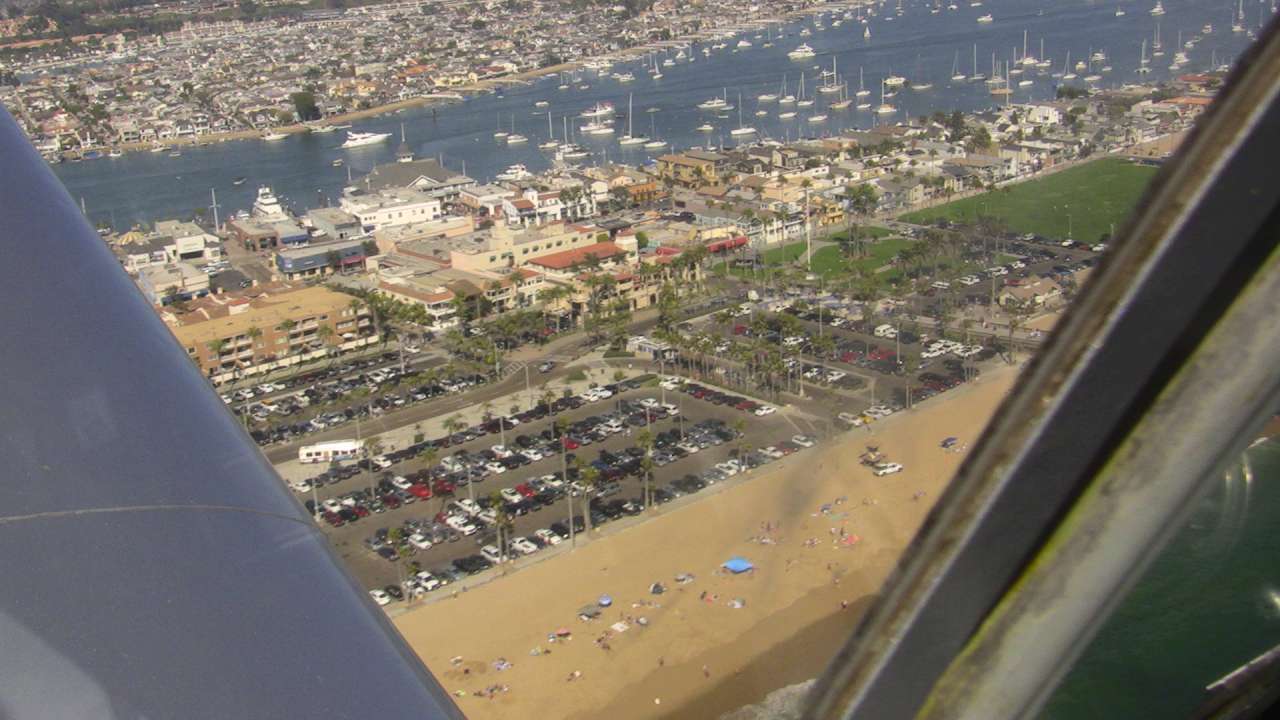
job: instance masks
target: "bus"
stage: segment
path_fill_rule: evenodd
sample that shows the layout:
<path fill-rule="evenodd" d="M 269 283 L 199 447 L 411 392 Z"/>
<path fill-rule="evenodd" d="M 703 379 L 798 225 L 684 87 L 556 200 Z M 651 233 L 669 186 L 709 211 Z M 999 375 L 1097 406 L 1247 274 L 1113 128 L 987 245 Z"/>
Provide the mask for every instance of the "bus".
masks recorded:
<path fill-rule="evenodd" d="M 298 458 L 301 463 L 329 463 L 338 461 L 354 459 L 359 456 L 365 442 L 358 440 L 337 440 L 299 447 Z"/>

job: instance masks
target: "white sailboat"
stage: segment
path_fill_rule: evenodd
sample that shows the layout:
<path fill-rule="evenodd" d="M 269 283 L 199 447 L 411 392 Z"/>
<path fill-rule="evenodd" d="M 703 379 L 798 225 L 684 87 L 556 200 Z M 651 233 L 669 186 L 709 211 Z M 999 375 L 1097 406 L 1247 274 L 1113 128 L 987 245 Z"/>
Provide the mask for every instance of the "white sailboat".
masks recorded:
<path fill-rule="evenodd" d="M 1234 34 L 1241 34 L 1245 32 L 1243 9 L 1243 0 L 1239 0 L 1237 13 L 1230 28 Z"/>
<path fill-rule="evenodd" d="M 741 94 L 739 97 L 738 109 L 739 119 L 739 127 L 731 130 L 730 133 L 732 137 L 741 137 L 755 134 L 757 130 L 753 127 L 743 125 L 741 103 Z"/>
<path fill-rule="evenodd" d="M 818 92 L 824 94 L 831 94 L 840 92 L 840 88 L 837 71 L 836 58 L 833 54 L 832 63 L 832 69 L 830 75 L 828 75 L 823 85 L 818 88 Z"/>
<path fill-rule="evenodd" d="M 1157 58 L 1162 57 L 1164 53 L 1160 37 L 1160 29 L 1161 29 L 1159 21 L 1157 21 L 1152 48 L 1152 57 Z"/>
<path fill-rule="evenodd" d="M 1151 68 L 1149 66 L 1149 62 L 1146 54 L 1147 42 L 1144 37 L 1141 48 L 1140 60 L 1140 64 L 1136 71 L 1140 74 L 1146 74 L 1151 72 Z"/>
<path fill-rule="evenodd" d="M 651 130 L 650 136 L 654 138 L 644 143 L 645 150 L 658 150 L 666 148 L 669 143 L 656 137 L 656 130 L 655 117 L 652 113 L 657 112 L 656 108 L 650 108 Z"/>
<path fill-rule="evenodd" d="M 524 136 L 515 132 L 514 123 L 514 114 L 511 115 L 511 130 L 506 139 L 507 145 L 520 144 L 525 143 L 528 139 Z"/>
<path fill-rule="evenodd" d="M 1078 76 L 1075 72 L 1071 70 L 1070 57 L 1070 51 L 1068 51 L 1064 65 L 1064 70 L 1062 76 L 1062 80 L 1075 80 Z"/>
<path fill-rule="evenodd" d="M 796 102 L 797 107 L 802 108 L 813 106 L 814 102 L 812 99 L 806 99 L 804 91 L 804 73 L 801 73 L 798 94 L 798 98 Z"/>
<path fill-rule="evenodd" d="M 497 120 L 497 131 L 493 135 L 494 138 L 498 140 L 504 140 L 509 133 L 501 127 L 500 114 L 499 113 Z"/>
<path fill-rule="evenodd" d="M 784 73 L 782 88 L 782 95 L 779 99 L 779 103 L 783 105 L 788 104 L 793 104 L 796 100 L 794 96 L 787 94 L 786 89 L 786 78 Z"/>
<path fill-rule="evenodd" d="M 1165 10 L 1160 0 L 1157 0 L 1155 6 L 1149 11 L 1151 15 L 1156 16 L 1160 16 L 1165 14 Z"/>
<path fill-rule="evenodd" d="M 896 112 L 897 108 L 892 105 L 885 102 L 885 82 L 882 78 L 881 91 L 881 103 L 877 106 L 875 110 L 877 114 L 891 114 Z"/>
<path fill-rule="evenodd" d="M 979 82 L 986 80 L 985 74 L 979 72 L 977 62 L 977 44 L 975 43 L 973 47 L 973 73 L 969 78 L 970 81 Z"/>
<path fill-rule="evenodd" d="M 953 61 L 953 70 L 951 76 L 951 80 L 954 82 L 961 82 L 966 80 L 966 76 L 958 71 L 958 50 L 955 54 Z"/>
<path fill-rule="evenodd" d="M 560 143 L 555 140 L 552 122 L 552 114 L 549 110 L 547 114 L 548 122 L 548 140 L 540 144 L 539 147 L 542 150 L 549 150 L 554 151 L 560 147 Z"/>
<path fill-rule="evenodd" d="M 631 146 L 645 143 L 649 139 L 643 136 L 638 137 L 633 135 L 633 92 L 628 96 L 628 127 L 627 134 L 618 139 L 621 146 Z"/>
<path fill-rule="evenodd" d="M 847 82 L 841 86 L 840 100 L 833 102 L 829 105 L 829 109 L 839 110 L 843 110 L 848 108 L 852 104 L 852 100 L 848 97 L 847 86 Z"/>

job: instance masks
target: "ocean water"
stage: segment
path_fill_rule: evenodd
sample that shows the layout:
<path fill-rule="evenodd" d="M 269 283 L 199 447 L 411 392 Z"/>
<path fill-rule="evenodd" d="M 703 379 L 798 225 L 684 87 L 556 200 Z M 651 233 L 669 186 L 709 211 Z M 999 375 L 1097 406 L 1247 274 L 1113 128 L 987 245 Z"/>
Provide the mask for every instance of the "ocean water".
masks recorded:
<path fill-rule="evenodd" d="M 953 66 L 966 75 L 977 71 L 991 76 L 993 62 L 1005 63 L 1026 52 L 1052 60 L 1054 72 L 1102 50 L 1111 68 L 1099 85 L 1114 86 L 1143 79 L 1136 73 L 1143 40 L 1153 41 L 1158 20 L 1166 56 L 1152 61 L 1151 81 L 1170 77 L 1169 63 L 1180 37 L 1190 40 L 1209 22 L 1214 29 L 1188 51 L 1190 62 L 1181 72 L 1202 70 L 1235 59 L 1250 40 L 1230 31 L 1232 3 L 1221 0 L 1170 0 L 1161 19 L 1149 15 L 1150 2 L 1070 0 L 991 0 L 976 8 L 962 1 L 956 9 L 931 13 L 932 2 L 907 0 L 899 17 L 889 2 L 868 23 L 872 38 L 863 39 L 864 26 L 855 19 L 833 28 L 834 15 L 824 16 L 821 29 L 809 18 L 745 35 L 753 47 L 737 50 L 734 41 L 704 58 L 701 42 L 686 51 L 696 59 L 661 68 L 665 77 L 654 81 L 644 68 L 676 55 L 674 50 L 614 66 L 613 72 L 632 72 L 636 79 L 628 84 L 587 70 L 577 73 L 569 90 L 557 90 L 562 78 L 554 77 L 446 106 L 418 108 L 355 123 L 354 131 L 394 132 L 396 138 L 384 144 L 349 150 L 339 149 L 345 134 L 298 135 L 273 143 L 252 140 L 183 149 L 180 158 L 146 152 L 55 166 L 55 172 L 94 222 L 124 230 L 133 224 L 190 215 L 211 205 L 211 190 L 216 190 L 221 216 L 250 207 L 258 185 L 267 185 L 299 211 L 336 201 L 350 174 L 357 179 L 375 164 L 393 160 L 401 132 L 416 156 L 440 158 L 450 167 L 485 181 L 515 162 L 536 170 L 548 167 L 551 159 L 536 148 L 552 132 L 561 139 L 566 116 L 570 126 L 581 125 L 580 111 L 606 101 L 624 114 L 632 97 L 634 134 L 653 134 L 677 147 L 734 145 L 730 131 L 740 125 L 737 109 L 724 118 L 696 109 L 697 103 L 721 94 L 743 110 L 742 124 L 755 127 L 762 138 L 814 137 L 940 111 L 985 109 L 997 103 L 982 82 L 952 82 Z M 905 89 L 889 101 L 899 109 L 895 115 L 879 116 L 867 110 L 826 108 L 835 95 L 814 95 L 820 71 L 832 68 L 832 62 L 852 93 L 861 83 L 873 93 L 866 99 L 878 105 L 881 79 L 895 73 L 915 83 L 932 82 L 930 91 Z M 618 145 L 627 120 L 619 120 L 616 136 L 577 138 L 593 152 L 589 164 L 618 160 L 642 165 L 658 153 Z M 807 96 L 817 97 L 813 108 L 798 108 L 795 119 L 780 120 L 778 105 L 756 102 L 762 93 L 797 92 L 803 72 Z M 1046 71 L 1022 76 L 1034 80 L 1029 87 L 1015 87 L 1014 102 L 1053 98 L 1057 83 Z M 1270 15 L 1270 6 L 1248 0 L 1244 15 L 1251 28 Z M 510 131 L 513 124 L 530 142 L 512 148 L 493 138 L 495 130 Z M 814 48 L 818 56 L 800 63 L 786 55 L 803 41 Z M 978 15 L 993 14 L 993 23 L 977 24 Z M 813 114 L 828 115 L 822 124 L 806 121 Z M 704 122 L 713 125 L 711 133 L 697 130 Z M 231 184 L 240 175 L 248 179 L 242 186 Z"/>
<path fill-rule="evenodd" d="M 1188 717 L 1204 697 L 1203 688 L 1280 642 L 1280 492 L 1280 442 L 1272 441 L 1249 450 L 1241 462 L 1207 481 L 1214 484 L 1185 527 L 1156 560 L 1092 642 L 1043 711 L 1045 720 L 1092 720 Z"/>

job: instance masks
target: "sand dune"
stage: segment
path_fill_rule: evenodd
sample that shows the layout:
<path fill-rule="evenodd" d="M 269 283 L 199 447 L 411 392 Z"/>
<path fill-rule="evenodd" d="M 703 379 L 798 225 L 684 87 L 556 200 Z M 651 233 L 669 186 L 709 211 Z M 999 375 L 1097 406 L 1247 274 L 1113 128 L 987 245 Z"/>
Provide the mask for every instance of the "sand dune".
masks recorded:
<path fill-rule="evenodd" d="M 855 430 L 826 445 L 798 453 L 709 498 L 662 511 L 650 521 L 595 540 L 573 552 L 396 618 L 396 625 L 471 718 L 593 718 L 714 717 L 819 673 L 867 606 L 965 453 L 943 451 L 938 443 L 951 435 L 970 445 L 1017 375 L 1013 368 L 997 368 L 976 382 L 877 424 L 873 431 Z M 877 479 L 857 459 L 870 443 L 907 468 L 902 474 Z M 607 592 L 615 602 L 593 621 L 578 620 L 576 611 Z M 757 570 L 740 576 L 719 570 L 719 564 L 736 554 L 752 560 Z M 564 627 L 573 638 L 550 643 L 549 635 Z M 654 581 L 666 584 L 667 592 L 656 596 L 647 590 Z M 673 580 L 678 573 L 692 573 L 696 579 L 682 586 Z M 618 622 L 628 624 L 623 632 L 609 629 Z"/>

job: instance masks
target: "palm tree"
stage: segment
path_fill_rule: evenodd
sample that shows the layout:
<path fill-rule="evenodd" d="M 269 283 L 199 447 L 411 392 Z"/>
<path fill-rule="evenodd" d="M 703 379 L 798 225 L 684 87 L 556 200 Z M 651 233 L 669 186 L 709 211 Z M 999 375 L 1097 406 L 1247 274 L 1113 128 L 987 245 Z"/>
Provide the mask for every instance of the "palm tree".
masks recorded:
<path fill-rule="evenodd" d="M 553 423 L 554 435 L 559 443 L 561 460 L 561 479 L 565 486 L 569 486 L 569 478 L 567 462 L 567 448 L 565 444 L 565 436 L 570 422 L 564 417 L 557 417 Z M 568 522 L 571 547 L 576 544 L 576 532 L 574 520 L 573 499 L 573 492 L 571 487 L 566 487 L 566 498 L 568 513 Z"/>
<path fill-rule="evenodd" d="M 577 466 L 580 483 L 585 487 L 584 497 L 587 499 L 584 514 L 585 529 L 589 535 L 593 527 L 590 514 L 591 506 L 591 500 L 594 496 L 600 475 L 599 470 L 578 458 L 574 461 Z"/>
<path fill-rule="evenodd" d="M 502 561 L 510 561 L 509 548 L 510 539 L 508 535 L 514 526 L 511 515 L 505 509 L 506 504 L 499 491 L 495 490 L 489 494 L 490 506 L 495 512 L 495 529 L 497 533 L 497 540 L 499 551 L 499 556 Z"/>
<path fill-rule="evenodd" d="M 653 464 L 652 453 L 655 440 L 651 431 L 647 427 L 637 435 L 637 446 L 644 451 L 641 462 L 643 488 L 642 493 L 646 510 L 652 503 L 652 470 Z"/>

